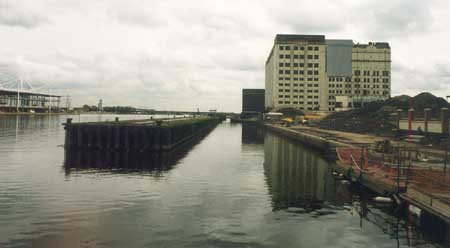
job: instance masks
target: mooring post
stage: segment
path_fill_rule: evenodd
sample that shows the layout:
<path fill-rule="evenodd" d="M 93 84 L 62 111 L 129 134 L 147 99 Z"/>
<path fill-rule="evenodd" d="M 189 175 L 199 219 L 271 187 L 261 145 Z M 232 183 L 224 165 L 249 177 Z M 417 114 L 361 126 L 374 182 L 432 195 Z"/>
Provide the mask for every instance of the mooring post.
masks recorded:
<path fill-rule="evenodd" d="M 425 108 L 424 111 L 424 130 L 425 134 L 428 134 L 429 125 L 429 121 L 431 117 L 431 109 L 429 108 Z"/>
<path fill-rule="evenodd" d="M 446 184 L 446 172 L 447 168 L 448 152 L 448 147 L 449 139 L 448 134 L 445 139 L 445 147 L 444 164 L 443 172 L 444 174 L 444 181 Z"/>
<path fill-rule="evenodd" d="M 71 124 L 72 122 L 72 118 L 67 118 L 65 127 L 63 128 L 66 130 L 65 137 L 65 143 L 64 148 L 67 149 L 71 147 L 72 143 L 72 137 L 73 133 L 72 132 L 72 128 Z"/>
<path fill-rule="evenodd" d="M 449 133 L 449 113 L 448 108 L 442 108 L 441 111 L 441 122 L 442 134 L 445 136 L 443 137 L 447 137 Z"/>

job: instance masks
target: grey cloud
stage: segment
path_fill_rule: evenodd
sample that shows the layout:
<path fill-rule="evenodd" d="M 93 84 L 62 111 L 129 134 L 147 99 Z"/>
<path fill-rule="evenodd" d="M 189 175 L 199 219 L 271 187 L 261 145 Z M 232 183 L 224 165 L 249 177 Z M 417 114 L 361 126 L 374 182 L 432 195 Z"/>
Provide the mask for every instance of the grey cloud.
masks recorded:
<path fill-rule="evenodd" d="M 393 71 L 393 90 L 399 94 L 402 92 L 430 92 L 438 95 L 442 95 L 442 92 L 447 92 L 450 88 L 450 71 L 446 65 L 450 62 L 444 61 L 440 61 L 435 63 L 432 67 L 427 68 L 411 66 L 406 65 L 398 63 L 394 65 L 392 69 Z"/>
<path fill-rule="evenodd" d="M 357 20 L 363 23 L 367 33 L 373 36 L 377 36 L 383 39 L 395 37 L 408 37 L 417 34 L 422 34 L 430 31 L 432 26 L 433 18 L 431 8 L 436 1 L 430 0 L 431 1 L 414 0 L 405 0 L 389 1 L 377 1 L 376 3 L 362 4 L 359 7 L 357 13 L 359 13 Z"/>
<path fill-rule="evenodd" d="M 433 55 L 449 53 L 446 45 L 436 39 L 447 36 L 433 36 L 433 23 L 446 21 L 442 14 L 439 21 L 429 13 L 436 10 L 435 3 L 402 0 L 356 1 L 350 0 L 328 1 L 324 0 L 306 1 L 289 0 L 280 2 L 271 0 L 225 1 L 200 0 L 188 3 L 183 1 L 111 0 L 105 1 L 93 0 L 87 5 L 75 0 L 5 0 L 0 0 L 0 25 L 9 25 L 3 19 L 16 19 L 16 25 L 30 29 L 24 32 L 0 26 L 0 37 L 9 37 L 0 49 L 0 70 L 20 75 L 34 84 L 45 83 L 60 94 L 73 96 L 73 105 L 94 104 L 101 98 L 108 104 L 119 104 L 171 109 L 204 109 L 216 105 L 227 110 L 240 111 L 241 88 L 246 87 L 264 88 L 264 63 L 270 51 L 276 33 L 300 33 L 323 34 L 330 38 L 377 39 L 389 41 L 393 48 L 393 88 L 395 92 L 414 94 L 422 90 L 442 92 L 450 85 L 447 61 L 436 62 Z M 434 47 L 426 50 L 426 58 L 420 53 L 407 54 L 418 45 L 428 45 L 430 41 L 416 41 L 415 45 L 408 43 L 408 36 L 430 34 Z M 16 14 L 2 15 L 7 9 Z M 421 66 L 434 63 L 434 67 Z M 397 60 L 405 61 L 404 65 Z"/>
<path fill-rule="evenodd" d="M 0 3 L 0 25 L 11 26 L 15 26 L 30 29 L 38 27 L 45 24 L 49 22 L 48 18 L 43 14 L 27 6 L 27 1 L 10 1 L 6 0 L 6 2 Z"/>

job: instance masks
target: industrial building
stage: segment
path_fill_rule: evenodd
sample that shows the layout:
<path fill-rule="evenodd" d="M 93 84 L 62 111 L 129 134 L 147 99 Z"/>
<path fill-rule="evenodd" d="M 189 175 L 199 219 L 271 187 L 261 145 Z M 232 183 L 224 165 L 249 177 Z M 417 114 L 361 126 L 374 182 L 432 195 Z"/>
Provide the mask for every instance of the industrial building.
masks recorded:
<path fill-rule="evenodd" d="M 38 93 L 33 91 L 5 89 L 0 88 L 0 112 L 34 112 L 38 113 L 49 112 L 58 112 L 61 110 L 60 107 L 61 96 L 43 93 Z"/>
<path fill-rule="evenodd" d="M 391 90 L 391 52 L 388 42 L 370 42 L 366 44 L 355 43 L 351 40 L 325 39 L 325 35 L 290 35 L 278 34 L 275 38 L 274 44 L 265 65 L 265 107 L 274 109 L 284 107 L 292 107 L 307 111 L 321 111 L 325 112 L 345 110 L 361 106 L 367 102 L 389 98 Z"/>
<path fill-rule="evenodd" d="M 256 115 L 263 112 L 265 109 L 265 90 L 263 89 L 243 89 L 242 92 L 242 114 L 247 116 L 250 115 Z"/>

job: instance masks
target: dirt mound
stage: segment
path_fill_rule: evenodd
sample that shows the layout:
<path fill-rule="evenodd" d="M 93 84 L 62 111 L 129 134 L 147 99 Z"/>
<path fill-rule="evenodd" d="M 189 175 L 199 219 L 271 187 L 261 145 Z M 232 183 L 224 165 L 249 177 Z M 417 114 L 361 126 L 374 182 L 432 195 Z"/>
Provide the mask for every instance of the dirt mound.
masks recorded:
<path fill-rule="evenodd" d="M 348 111 L 338 112 L 331 114 L 318 123 L 321 128 L 322 128 L 361 133 L 390 134 L 396 127 L 393 123 L 393 119 L 392 114 L 396 112 L 397 108 L 406 111 L 409 109 L 411 103 L 417 115 L 423 114 L 423 109 L 428 108 L 432 108 L 431 117 L 439 117 L 440 109 L 444 107 L 450 107 L 450 104 L 444 99 L 433 95 L 429 93 L 422 93 L 414 97 L 411 97 L 404 95 L 391 98 L 384 101 L 375 101 L 367 104 L 361 108 Z"/>

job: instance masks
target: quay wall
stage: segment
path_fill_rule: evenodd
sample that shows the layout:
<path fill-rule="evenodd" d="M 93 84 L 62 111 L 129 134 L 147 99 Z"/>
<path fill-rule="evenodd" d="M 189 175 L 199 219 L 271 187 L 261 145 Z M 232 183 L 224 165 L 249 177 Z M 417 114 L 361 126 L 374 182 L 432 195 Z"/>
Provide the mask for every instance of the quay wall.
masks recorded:
<path fill-rule="evenodd" d="M 217 118 L 203 118 L 201 119 L 192 119 L 168 122 L 162 122 L 154 121 L 147 123 L 142 121 L 120 122 L 108 122 L 78 123 L 74 124 L 70 123 L 65 124 L 66 135 L 65 138 L 65 150 L 78 149 L 88 149 L 126 151 L 134 150 L 142 152 L 146 151 L 151 152 L 164 152 L 169 151 L 198 135 L 214 128 L 221 120 Z"/>

